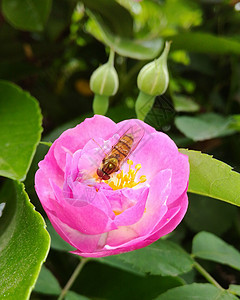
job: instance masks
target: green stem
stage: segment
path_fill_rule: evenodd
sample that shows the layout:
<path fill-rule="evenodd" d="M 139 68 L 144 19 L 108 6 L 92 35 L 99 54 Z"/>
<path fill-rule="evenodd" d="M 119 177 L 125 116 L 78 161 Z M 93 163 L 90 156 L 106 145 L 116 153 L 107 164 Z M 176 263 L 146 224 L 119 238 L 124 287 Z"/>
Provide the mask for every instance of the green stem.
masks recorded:
<path fill-rule="evenodd" d="M 156 61 L 158 65 L 160 61 L 163 60 L 167 60 L 167 58 L 170 48 L 172 41 L 167 41 L 166 40 L 164 49 L 163 51 L 158 59 Z"/>
<path fill-rule="evenodd" d="M 131 86 L 132 84 L 132 80 L 131 80 L 140 70 L 144 65 L 145 63 L 144 61 L 140 61 L 136 63 L 128 72 L 124 74 L 123 79 L 123 81 L 122 79 L 124 85 L 129 83 L 129 81 Z M 125 90 L 125 87 L 124 88 Z"/>
<path fill-rule="evenodd" d="M 138 97 L 136 101 L 135 108 L 137 116 L 138 119 L 143 120 L 144 120 L 146 116 L 151 109 L 153 105 L 155 100 L 155 96 L 152 96 L 145 93 L 141 91 L 140 90 Z"/>
<path fill-rule="evenodd" d="M 109 105 L 109 97 L 107 96 L 95 94 L 93 102 L 93 110 L 94 114 L 105 115 L 107 113 Z"/>
<path fill-rule="evenodd" d="M 64 288 L 63 288 L 61 293 L 58 298 L 58 300 L 63 300 L 66 294 L 71 287 L 78 276 L 82 269 L 89 259 L 87 258 L 81 258 L 81 260 L 80 262 L 74 271 Z"/>
<path fill-rule="evenodd" d="M 114 61 L 115 53 L 113 49 L 111 47 L 110 49 L 110 53 L 109 57 L 108 62 L 111 66 L 114 66 Z"/>
<path fill-rule="evenodd" d="M 222 290 L 224 290 L 214 278 L 203 268 L 200 264 L 195 261 L 194 264 L 195 269 L 201 274 L 202 274 L 203 278 L 204 276 L 206 280 L 211 283 L 216 287 Z"/>

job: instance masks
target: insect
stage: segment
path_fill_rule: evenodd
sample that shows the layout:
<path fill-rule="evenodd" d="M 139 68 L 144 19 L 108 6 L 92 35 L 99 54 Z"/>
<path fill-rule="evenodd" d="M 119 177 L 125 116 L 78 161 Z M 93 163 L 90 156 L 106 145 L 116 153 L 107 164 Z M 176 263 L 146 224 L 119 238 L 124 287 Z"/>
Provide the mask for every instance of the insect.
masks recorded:
<path fill-rule="evenodd" d="M 137 125 L 133 125 L 123 134 L 117 142 L 112 148 L 110 152 L 105 157 L 102 161 L 100 168 L 97 169 L 97 174 L 101 180 L 106 180 L 110 179 L 110 175 L 115 172 L 117 172 L 120 168 L 122 164 L 127 158 L 129 154 L 133 152 L 141 140 L 144 134 L 144 129 L 141 127 Z"/>

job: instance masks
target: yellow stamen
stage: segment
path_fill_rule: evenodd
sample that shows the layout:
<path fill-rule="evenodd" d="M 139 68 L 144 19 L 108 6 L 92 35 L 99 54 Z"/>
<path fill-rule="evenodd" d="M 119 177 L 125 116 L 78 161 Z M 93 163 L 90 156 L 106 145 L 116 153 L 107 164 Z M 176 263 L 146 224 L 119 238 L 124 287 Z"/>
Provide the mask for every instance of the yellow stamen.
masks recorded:
<path fill-rule="evenodd" d="M 113 211 L 116 216 L 121 214 L 123 211 Z"/>
<path fill-rule="evenodd" d="M 133 161 L 131 160 L 127 160 L 127 162 L 130 166 L 133 165 Z"/>
<path fill-rule="evenodd" d="M 143 176 L 140 176 L 140 182 L 142 183 L 146 181 L 147 179 L 145 175 L 141 175 Z"/>
<path fill-rule="evenodd" d="M 128 160 L 127 162 L 129 165 L 129 169 L 127 174 L 123 174 L 123 170 L 121 170 L 121 172 L 115 175 L 115 180 L 113 176 L 110 180 L 106 181 L 105 182 L 114 190 L 125 188 L 132 188 L 141 183 L 144 183 L 147 179 L 145 175 L 140 176 L 139 181 L 136 182 L 135 180 L 137 173 L 141 168 L 141 164 L 137 164 L 134 168 L 132 168 L 133 164 L 133 161 L 132 160 Z M 119 213 L 115 212 L 113 213 L 117 214 Z"/>
<path fill-rule="evenodd" d="M 141 164 L 137 164 L 135 167 L 136 171 L 137 170 L 141 169 Z"/>

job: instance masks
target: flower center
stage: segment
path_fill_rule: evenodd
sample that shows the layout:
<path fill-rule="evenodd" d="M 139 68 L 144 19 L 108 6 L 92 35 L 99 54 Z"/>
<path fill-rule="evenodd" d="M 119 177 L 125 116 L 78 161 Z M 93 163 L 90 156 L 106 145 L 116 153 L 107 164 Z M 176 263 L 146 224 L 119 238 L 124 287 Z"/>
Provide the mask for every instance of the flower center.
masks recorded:
<path fill-rule="evenodd" d="M 112 178 L 105 182 L 114 190 L 125 188 L 132 188 L 141 183 L 144 183 L 147 179 L 145 175 L 140 176 L 139 181 L 135 181 L 137 173 L 141 168 L 141 164 L 136 164 L 134 169 L 133 167 L 132 169 L 133 162 L 132 160 L 128 160 L 127 162 L 129 166 L 129 169 L 127 173 L 125 174 L 124 174 L 122 169 L 121 172 L 117 174 L 116 174 L 115 178 Z"/>

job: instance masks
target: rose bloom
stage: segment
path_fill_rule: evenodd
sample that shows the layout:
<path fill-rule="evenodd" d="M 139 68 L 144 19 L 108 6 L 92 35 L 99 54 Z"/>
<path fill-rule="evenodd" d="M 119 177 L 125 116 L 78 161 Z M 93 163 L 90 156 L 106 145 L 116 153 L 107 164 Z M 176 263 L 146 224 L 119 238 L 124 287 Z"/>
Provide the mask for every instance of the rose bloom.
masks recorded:
<path fill-rule="evenodd" d="M 42 205 L 55 229 L 63 239 L 77 249 L 74 253 L 84 257 L 100 257 L 123 253 L 147 246 L 175 229 L 182 219 L 186 212 L 188 204 L 187 191 L 189 176 L 189 168 L 188 157 L 178 152 L 177 146 L 167 135 L 138 120 L 126 120 L 117 124 L 107 117 L 96 115 L 73 128 L 65 131 L 53 144 L 44 159 L 39 164 L 39 168 L 35 177 L 35 188 Z M 103 161 L 116 145 L 120 146 L 121 152 L 125 152 L 126 158 L 122 160 L 123 155 L 119 154 L 117 160 L 120 169 L 110 174 L 109 179 L 101 178 L 97 174 L 105 175 L 102 171 L 104 166 Z"/>

